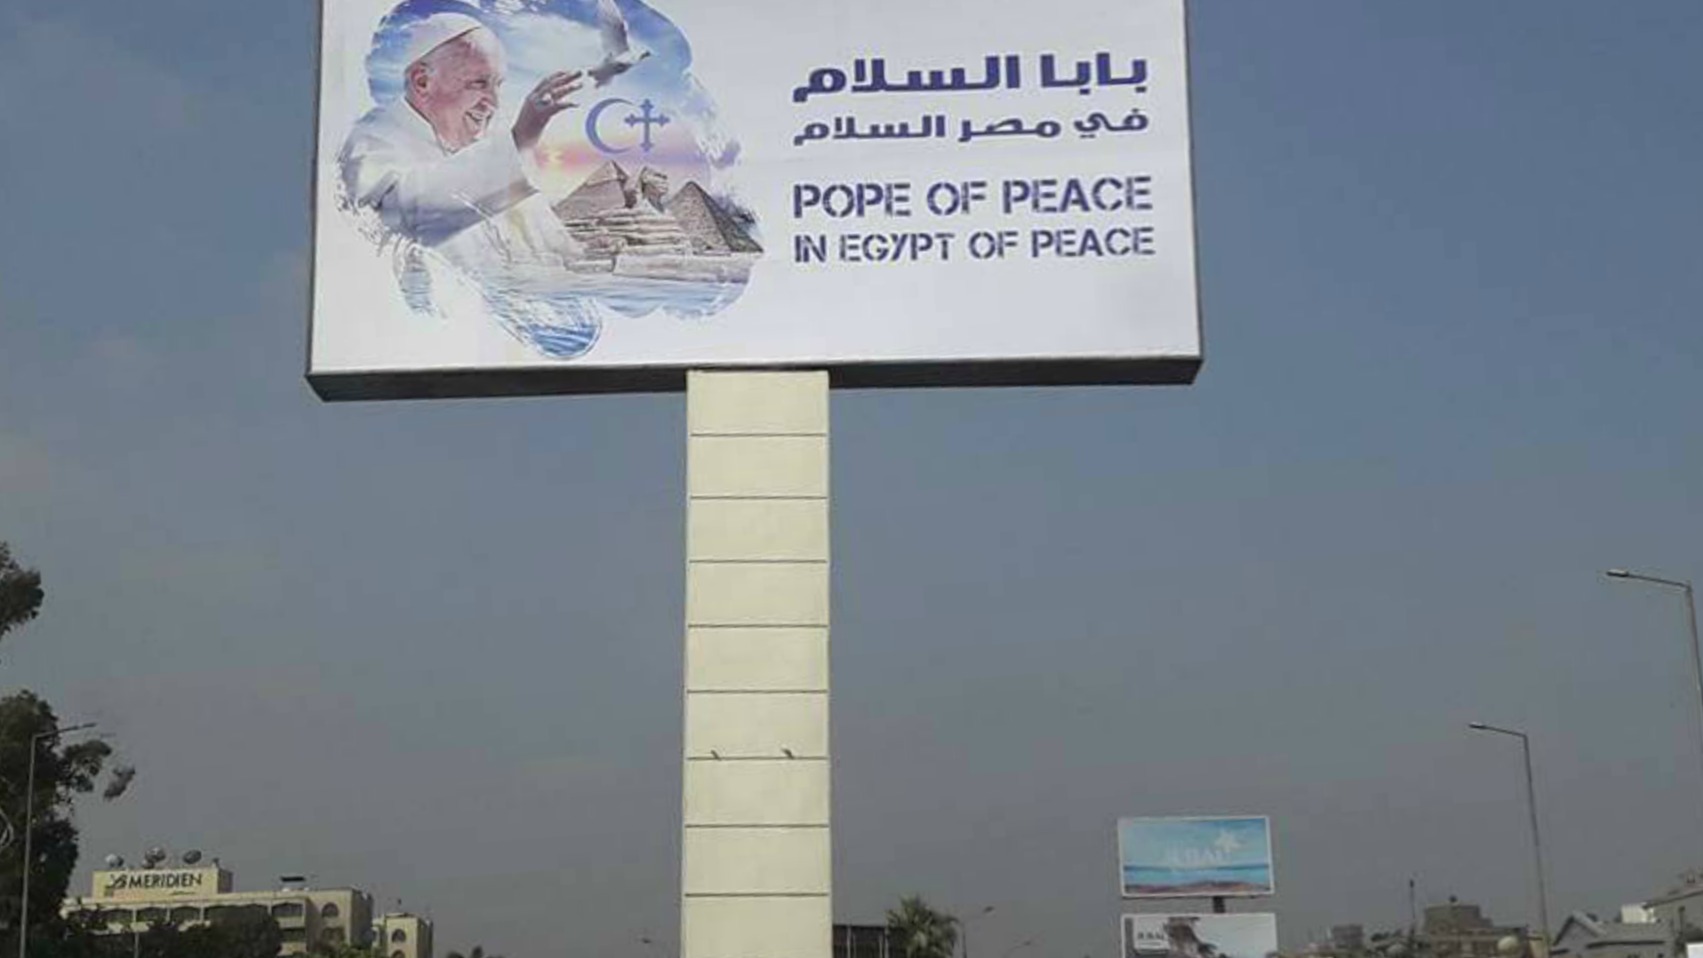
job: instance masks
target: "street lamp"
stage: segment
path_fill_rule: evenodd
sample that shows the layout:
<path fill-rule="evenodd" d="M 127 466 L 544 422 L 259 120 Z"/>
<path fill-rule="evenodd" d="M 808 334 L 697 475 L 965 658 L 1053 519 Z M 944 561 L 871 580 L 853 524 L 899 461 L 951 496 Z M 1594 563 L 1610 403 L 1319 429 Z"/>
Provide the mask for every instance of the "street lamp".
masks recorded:
<path fill-rule="evenodd" d="M 1642 582 L 1681 590 L 1685 598 L 1691 642 L 1693 674 L 1699 697 L 1700 709 L 1703 709 L 1703 645 L 1700 645 L 1694 591 L 1691 581 L 1677 580 L 1642 574 L 1623 569 L 1609 569 L 1604 574 L 1610 578 Z M 1703 750 L 1703 737 L 1699 738 L 1699 747 Z M 1703 723 L 1703 711 L 1699 712 L 1699 720 Z"/>
<path fill-rule="evenodd" d="M 29 913 L 29 890 L 33 859 L 32 848 L 34 783 L 37 753 L 41 742 L 48 739 L 56 739 L 64 735 L 94 728 L 97 723 L 90 722 L 72 726 L 55 728 L 32 735 L 30 741 L 26 790 L 26 810 L 24 833 L 19 930 L 19 958 L 27 958 L 27 941 Z"/>
<path fill-rule="evenodd" d="M 970 958 L 969 947 L 969 921 L 992 914 L 996 909 L 994 905 L 987 905 L 968 918 L 960 920 L 959 923 L 962 929 L 960 942 L 962 946 L 962 958 Z"/>
<path fill-rule="evenodd" d="M 1519 739 L 1522 745 L 1529 812 L 1535 863 L 1540 925 L 1543 933 L 1545 956 L 1550 948 L 1550 931 L 1545 874 L 1529 737 L 1525 732 L 1475 722 L 1468 725 L 1472 730 L 1509 736 Z"/>

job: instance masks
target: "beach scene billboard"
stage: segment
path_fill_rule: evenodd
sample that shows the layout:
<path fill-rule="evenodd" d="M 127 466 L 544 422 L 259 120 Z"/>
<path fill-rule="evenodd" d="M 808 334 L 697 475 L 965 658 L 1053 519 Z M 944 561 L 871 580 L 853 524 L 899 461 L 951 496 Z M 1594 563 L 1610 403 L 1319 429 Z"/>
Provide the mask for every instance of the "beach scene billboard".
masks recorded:
<path fill-rule="evenodd" d="M 1121 894 L 1126 898 L 1253 897 L 1275 894 L 1275 881 L 1269 818 L 1257 816 L 1230 817 L 1126 818 L 1118 822 L 1118 838 Z"/>
<path fill-rule="evenodd" d="M 959 1 L 865 0 L 852 4 L 680 0 L 322 0 L 308 379 L 328 399 L 682 388 L 688 368 L 831 368 L 837 385 L 1192 381 L 1200 362 L 1184 0 L 1054 0 L 1039 18 L 1030 6 Z"/>
<path fill-rule="evenodd" d="M 1243 914 L 1127 914 L 1122 916 L 1123 958 L 1270 958 L 1278 953 L 1276 915 L 1265 913 Z"/>

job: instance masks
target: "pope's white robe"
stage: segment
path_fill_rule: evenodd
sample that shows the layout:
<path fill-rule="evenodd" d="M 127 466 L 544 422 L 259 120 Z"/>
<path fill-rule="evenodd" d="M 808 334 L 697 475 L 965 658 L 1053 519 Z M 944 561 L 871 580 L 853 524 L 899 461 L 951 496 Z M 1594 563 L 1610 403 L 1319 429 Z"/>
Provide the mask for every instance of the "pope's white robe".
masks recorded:
<path fill-rule="evenodd" d="M 374 108 L 356 124 L 338 157 L 347 198 L 358 207 L 373 210 L 388 231 L 439 253 L 457 265 L 474 272 L 514 265 L 564 265 L 581 251 L 531 181 L 522 158 L 506 129 L 495 130 L 460 151 L 450 151 L 440 143 L 431 125 L 401 97 L 390 104 Z"/>

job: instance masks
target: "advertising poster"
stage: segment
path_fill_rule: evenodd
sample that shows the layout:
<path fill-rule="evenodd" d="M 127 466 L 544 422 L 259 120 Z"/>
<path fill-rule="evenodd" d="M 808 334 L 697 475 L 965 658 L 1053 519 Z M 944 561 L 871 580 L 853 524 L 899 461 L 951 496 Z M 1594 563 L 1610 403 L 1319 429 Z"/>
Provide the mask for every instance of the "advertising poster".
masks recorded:
<path fill-rule="evenodd" d="M 1268 958 L 1278 953 L 1276 915 L 1264 913 L 1251 914 L 1125 914 L 1122 919 L 1123 958 Z"/>
<path fill-rule="evenodd" d="M 921 385 L 958 382 L 1188 382 L 1201 361 L 1183 0 L 1055 0 L 1040 18 L 1029 5 L 873 0 L 844 4 L 685 0 L 322 0 L 309 379 L 328 398 L 679 388 L 690 367 L 829 367 L 840 385 Z"/>
<path fill-rule="evenodd" d="M 1128 818 L 1119 820 L 1118 828 L 1121 892 L 1124 898 L 1251 897 L 1272 895 L 1275 891 L 1273 861 L 1269 819 L 1262 817 L 1206 817 L 1198 818 Z"/>

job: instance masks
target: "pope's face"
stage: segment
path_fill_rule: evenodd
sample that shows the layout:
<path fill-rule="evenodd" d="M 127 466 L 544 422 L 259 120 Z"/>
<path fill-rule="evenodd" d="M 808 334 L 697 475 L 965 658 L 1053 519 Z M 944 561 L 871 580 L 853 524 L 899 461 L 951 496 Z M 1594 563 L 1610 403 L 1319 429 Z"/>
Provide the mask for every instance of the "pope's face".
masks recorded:
<path fill-rule="evenodd" d="M 497 110 L 505 69 L 502 51 L 494 35 L 485 30 L 475 30 L 440 47 L 423 59 L 425 69 L 412 71 L 409 80 L 414 106 L 431 125 L 444 148 L 456 151 L 471 145 L 483 136 Z"/>

